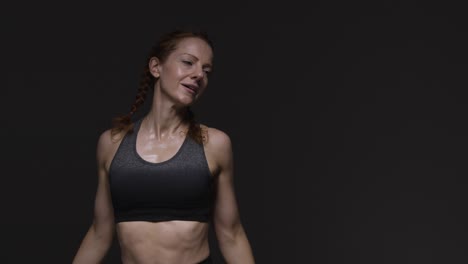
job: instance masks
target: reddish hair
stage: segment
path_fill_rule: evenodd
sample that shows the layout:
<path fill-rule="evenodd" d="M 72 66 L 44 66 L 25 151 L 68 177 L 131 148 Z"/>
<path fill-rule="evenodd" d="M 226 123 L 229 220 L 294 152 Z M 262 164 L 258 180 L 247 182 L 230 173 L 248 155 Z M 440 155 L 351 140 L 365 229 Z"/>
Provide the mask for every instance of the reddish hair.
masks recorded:
<path fill-rule="evenodd" d="M 130 109 L 129 113 L 115 117 L 112 121 L 113 125 L 111 131 L 112 138 L 122 132 L 127 133 L 133 133 L 132 115 L 143 105 L 149 90 L 154 88 L 154 84 L 156 79 L 149 71 L 148 65 L 149 61 L 152 57 L 157 57 L 161 63 L 164 63 L 168 57 L 177 47 L 180 41 L 186 38 L 195 37 L 204 40 L 213 50 L 213 44 L 205 32 L 201 31 L 175 30 L 161 36 L 156 44 L 151 49 L 147 57 L 145 65 L 140 79 L 140 83 L 135 100 Z M 206 137 L 202 132 L 200 126 L 196 122 L 194 114 L 188 106 L 185 118 L 184 119 L 189 122 L 189 130 L 187 135 L 194 139 L 197 143 L 201 144 Z"/>

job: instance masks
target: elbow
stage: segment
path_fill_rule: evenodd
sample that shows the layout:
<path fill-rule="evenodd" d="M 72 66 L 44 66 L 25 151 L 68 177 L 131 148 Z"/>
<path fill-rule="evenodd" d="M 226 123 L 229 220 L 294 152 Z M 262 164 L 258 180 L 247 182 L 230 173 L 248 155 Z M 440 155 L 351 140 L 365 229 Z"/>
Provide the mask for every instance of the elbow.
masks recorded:
<path fill-rule="evenodd" d="M 235 244 L 238 239 L 244 235 L 244 230 L 241 224 L 237 223 L 228 227 L 222 226 L 217 226 L 215 230 L 218 241 L 223 244 Z"/>
<path fill-rule="evenodd" d="M 114 233 L 114 225 L 110 223 L 105 223 L 107 224 L 102 223 L 98 224 L 94 222 L 91 228 L 94 234 L 95 241 L 96 240 L 101 241 L 106 244 L 110 244 L 112 241 Z"/>

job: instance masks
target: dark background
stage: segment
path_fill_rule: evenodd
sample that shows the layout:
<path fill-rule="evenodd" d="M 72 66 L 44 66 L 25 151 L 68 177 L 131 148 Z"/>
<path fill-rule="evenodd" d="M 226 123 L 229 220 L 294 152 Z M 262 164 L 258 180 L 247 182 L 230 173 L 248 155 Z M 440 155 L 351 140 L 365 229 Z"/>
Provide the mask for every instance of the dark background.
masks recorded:
<path fill-rule="evenodd" d="M 207 91 L 193 109 L 199 121 L 227 132 L 233 141 L 235 165 L 235 186 L 242 221 L 258 263 L 467 263 L 467 167 L 466 78 L 468 37 L 465 8 L 448 3 L 377 1 L 379 3 L 333 2 L 298 4 L 288 1 L 275 4 L 183 2 L 98 5 L 24 3 L 2 8 L 0 21 L 2 31 L 1 52 L 2 129 L 1 240 L 1 263 L 70 263 L 92 220 L 92 209 L 97 182 L 95 152 L 98 136 L 109 127 L 111 118 L 128 111 L 135 97 L 140 74 L 148 50 L 160 34 L 182 26 L 200 27 L 208 31 L 215 44 L 215 69 Z M 116 240 L 104 263 L 119 263 L 120 251 Z M 213 256 L 220 264 L 222 259 L 212 232 L 210 239 Z"/>

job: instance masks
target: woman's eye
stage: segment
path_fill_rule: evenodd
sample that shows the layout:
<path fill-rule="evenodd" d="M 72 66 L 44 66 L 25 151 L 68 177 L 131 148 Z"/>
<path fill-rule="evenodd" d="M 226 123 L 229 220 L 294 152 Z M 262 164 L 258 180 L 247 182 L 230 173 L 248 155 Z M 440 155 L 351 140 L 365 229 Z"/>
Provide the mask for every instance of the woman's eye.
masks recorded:
<path fill-rule="evenodd" d="M 190 61 L 183 61 L 184 64 L 190 65 L 194 64 Z"/>

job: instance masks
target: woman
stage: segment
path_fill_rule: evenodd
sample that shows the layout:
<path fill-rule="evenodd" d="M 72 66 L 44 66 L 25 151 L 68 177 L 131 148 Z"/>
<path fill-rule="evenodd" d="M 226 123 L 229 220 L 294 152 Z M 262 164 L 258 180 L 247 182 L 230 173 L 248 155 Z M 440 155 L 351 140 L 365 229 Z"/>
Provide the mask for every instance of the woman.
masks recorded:
<path fill-rule="evenodd" d="M 99 263 L 105 256 L 112 242 L 115 227 L 121 250 L 123 264 L 153 263 L 176 264 L 211 263 L 208 241 L 208 224 L 213 223 L 219 247 L 227 263 L 254 263 L 252 251 L 240 220 L 233 185 L 233 155 L 229 136 L 220 130 L 196 123 L 189 107 L 201 97 L 208 83 L 208 76 L 212 68 L 213 50 L 211 42 L 204 33 L 176 31 L 165 35 L 151 50 L 136 99 L 129 114 L 115 119 L 114 127 L 102 133 L 97 144 L 98 183 L 95 203 L 93 223 L 86 234 L 75 256 L 73 263 Z M 155 89 L 151 109 L 144 117 L 132 123 L 131 117 L 143 103 L 149 89 Z"/>

